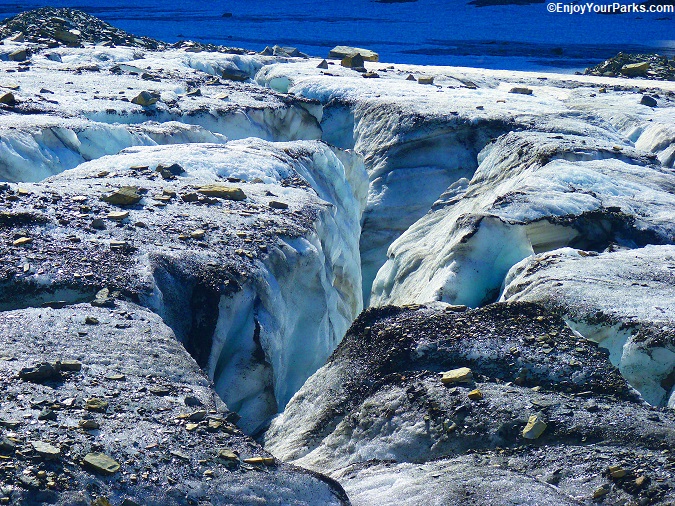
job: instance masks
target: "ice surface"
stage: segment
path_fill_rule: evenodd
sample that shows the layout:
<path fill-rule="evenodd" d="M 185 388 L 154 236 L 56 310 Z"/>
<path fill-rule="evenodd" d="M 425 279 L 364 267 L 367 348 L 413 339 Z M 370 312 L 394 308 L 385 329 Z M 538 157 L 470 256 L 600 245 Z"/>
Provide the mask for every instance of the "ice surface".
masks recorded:
<path fill-rule="evenodd" d="M 302 237 L 278 236 L 277 242 L 247 276 L 248 281 L 239 292 L 222 296 L 218 305 L 218 317 L 207 362 L 207 370 L 222 398 L 243 417 L 241 426 L 251 432 L 280 410 L 310 375 L 324 363 L 362 308 L 360 267 L 358 245 L 363 198 L 367 190 L 367 177 L 360 158 L 315 141 L 274 143 L 252 138 L 223 144 L 186 144 L 127 148 L 117 155 L 106 156 L 84 164 L 61 176 L 83 179 L 105 172 L 110 178 L 131 166 L 146 166 L 153 170 L 159 164 L 180 163 L 187 177 L 202 183 L 234 178 L 248 184 L 245 191 L 258 199 L 258 191 L 267 200 L 283 200 L 298 212 L 314 199 L 313 229 Z M 168 272 L 148 266 L 146 270 L 151 293 L 144 303 L 158 312 L 180 337 L 185 340 L 190 309 L 189 292 L 184 282 Z M 308 187 L 281 184 L 296 178 Z M 118 184 L 124 184 L 124 178 L 118 177 Z"/>
<path fill-rule="evenodd" d="M 610 351 L 610 360 L 649 403 L 656 405 L 672 404 L 673 376 L 675 365 L 675 246 L 648 246 L 643 248 L 594 254 L 567 248 L 531 257 L 514 266 L 506 278 L 502 300 L 517 300 L 538 302 L 565 314 L 570 326 L 585 337 L 597 342 Z"/>

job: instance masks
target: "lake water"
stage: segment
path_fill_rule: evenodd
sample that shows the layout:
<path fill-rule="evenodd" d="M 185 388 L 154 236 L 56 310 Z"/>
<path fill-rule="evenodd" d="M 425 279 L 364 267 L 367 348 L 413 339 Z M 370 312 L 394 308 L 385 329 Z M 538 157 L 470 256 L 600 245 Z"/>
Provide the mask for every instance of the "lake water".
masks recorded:
<path fill-rule="evenodd" d="M 183 39 L 261 50 L 267 45 L 292 45 L 311 55 L 326 56 L 330 48 L 339 44 L 367 47 L 380 53 L 381 61 L 528 70 L 545 69 L 571 72 L 596 63 L 619 52 L 659 51 L 671 56 L 675 55 L 675 14 L 580 14 L 547 13 L 547 3 L 478 7 L 467 4 L 467 0 L 420 0 L 404 3 L 379 3 L 368 0 L 343 0 L 335 2 L 300 0 L 271 1 L 267 0 L 189 0 L 172 1 L 150 0 L 135 2 L 116 0 L 42 1 L 32 0 L 23 3 L 0 3 L 0 19 L 22 11 L 47 5 L 81 9 L 125 30 L 171 42 Z"/>

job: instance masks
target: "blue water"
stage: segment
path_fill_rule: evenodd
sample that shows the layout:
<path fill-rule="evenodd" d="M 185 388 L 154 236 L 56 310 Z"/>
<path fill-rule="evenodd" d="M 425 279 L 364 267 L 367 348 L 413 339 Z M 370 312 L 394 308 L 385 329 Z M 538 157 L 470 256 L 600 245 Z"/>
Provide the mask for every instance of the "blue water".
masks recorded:
<path fill-rule="evenodd" d="M 47 5 L 79 8 L 129 32 L 171 42 L 183 39 L 261 50 L 267 45 L 281 44 L 294 46 L 311 55 L 325 56 L 330 48 L 339 44 L 353 45 L 370 48 L 381 54 L 381 61 L 528 70 L 537 69 L 578 70 L 620 52 L 657 51 L 673 56 L 675 52 L 675 14 L 587 14 L 583 15 L 549 14 L 545 4 L 476 7 L 463 0 L 420 0 L 408 3 L 379 3 L 369 0 L 345 0 L 328 2 L 317 0 L 182 0 L 178 1 L 150 0 L 135 2 L 120 0 L 30 0 L 23 3 L 0 3 L 0 19 L 22 11 Z"/>

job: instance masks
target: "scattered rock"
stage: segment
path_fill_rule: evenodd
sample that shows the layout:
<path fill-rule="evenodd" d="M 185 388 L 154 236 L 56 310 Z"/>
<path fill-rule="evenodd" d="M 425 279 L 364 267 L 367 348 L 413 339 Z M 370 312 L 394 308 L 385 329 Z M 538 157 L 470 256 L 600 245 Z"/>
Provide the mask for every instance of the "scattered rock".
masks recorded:
<path fill-rule="evenodd" d="M 191 238 L 198 240 L 203 239 L 205 236 L 206 231 L 202 229 L 198 229 L 190 233 Z"/>
<path fill-rule="evenodd" d="M 328 69 L 328 62 L 324 59 L 318 64 L 317 68 L 320 69 Z"/>
<path fill-rule="evenodd" d="M 620 70 L 621 74 L 631 77 L 644 76 L 650 67 L 650 62 L 639 62 L 641 63 L 636 63 L 624 65 Z"/>
<path fill-rule="evenodd" d="M 442 373 L 441 382 L 444 384 L 470 382 L 474 379 L 471 368 L 466 367 L 456 369 L 452 370 Z"/>
<path fill-rule="evenodd" d="M 547 424 L 541 419 L 539 415 L 533 415 L 529 417 L 529 420 L 522 432 L 524 438 L 533 440 L 539 438 L 547 428 Z"/>
<path fill-rule="evenodd" d="M 419 84 L 431 85 L 434 84 L 434 76 L 419 76 L 418 81 Z"/>
<path fill-rule="evenodd" d="M 407 81 L 417 81 L 417 80 L 413 74 L 409 74 L 406 78 Z"/>
<path fill-rule="evenodd" d="M 283 202 L 273 200 L 269 202 L 269 206 L 270 208 L 283 210 L 284 209 L 288 209 L 288 204 Z"/>
<path fill-rule="evenodd" d="M 60 372 L 50 363 L 45 362 L 32 367 L 27 367 L 20 370 L 19 374 L 19 378 L 25 381 L 36 383 L 40 383 L 51 380 L 57 380 L 61 378 Z"/>
<path fill-rule="evenodd" d="M 127 206 L 137 204 L 142 198 L 138 192 L 138 188 L 133 186 L 124 186 L 104 197 L 102 200 L 107 203 L 120 206 Z"/>
<path fill-rule="evenodd" d="M 46 460 L 53 460 L 59 458 L 61 455 L 61 450 L 51 444 L 39 441 L 31 441 L 30 443 L 33 449 L 38 456 Z"/>
<path fill-rule="evenodd" d="M 147 91 L 142 91 L 135 97 L 131 101 L 131 103 L 146 107 L 150 106 L 158 102 L 159 98 L 159 95 L 151 93 Z"/>
<path fill-rule="evenodd" d="M 609 466 L 608 471 L 610 473 L 611 477 L 617 479 L 625 477 L 627 473 L 625 469 L 623 469 L 620 465 L 616 465 L 614 466 Z"/>
<path fill-rule="evenodd" d="M 641 99 L 640 104 L 643 105 L 650 107 L 657 107 L 658 104 L 656 100 L 651 96 L 647 95 L 643 95 Z"/>
<path fill-rule="evenodd" d="M 353 69 L 354 68 L 360 68 L 364 67 L 364 59 L 358 52 L 354 52 L 343 57 L 340 64 L 344 67 Z"/>
<path fill-rule="evenodd" d="M 221 198 L 226 200 L 241 201 L 246 199 L 246 195 L 241 188 L 217 184 L 211 184 L 202 186 L 197 189 L 198 192 L 207 196 Z"/>
<path fill-rule="evenodd" d="M 53 410 L 49 408 L 45 408 L 40 412 L 38 416 L 38 420 L 45 421 L 56 421 L 57 419 L 57 414 Z"/>
<path fill-rule="evenodd" d="M 82 419 L 78 421 L 78 426 L 83 429 L 90 430 L 94 430 L 100 428 L 100 425 L 96 420 L 92 419 Z"/>
<path fill-rule="evenodd" d="M 85 409 L 90 411 L 101 412 L 105 412 L 109 406 L 108 402 L 98 398 L 90 398 L 85 401 Z"/>
<path fill-rule="evenodd" d="M 130 213 L 128 212 L 130 211 L 114 211 L 109 213 L 108 212 L 107 218 L 114 221 L 122 221 L 128 218 Z"/>
<path fill-rule="evenodd" d="M 92 452 L 86 455 L 83 460 L 84 465 L 98 473 L 106 475 L 114 475 L 120 468 L 120 464 L 112 458 L 103 453 Z"/>
<path fill-rule="evenodd" d="M 608 485 L 603 485 L 594 491 L 593 495 L 593 499 L 598 499 L 602 497 L 603 497 L 609 493 L 610 489 Z"/>
<path fill-rule="evenodd" d="M 474 389 L 468 393 L 468 398 L 472 400 L 480 400 L 484 398 L 484 395 L 480 389 Z"/>
<path fill-rule="evenodd" d="M 275 463 L 275 459 L 272 457 L 251 457 L 253 458 L 248 458 L 243 460 L 243 462 L 247 464 L 258 465 L 272 465 Z"/>
<path fill-rule="evenodd" d="M 346 57 L 354 54 L 358 54 L 362 59 L 366 61 L 375 62 L 379 61 L 379 57 L 378 53 L 372 51 L 367 49 L 347 46 L 335 46 L 329 53 L 329 58 L 338 59 L 342 60 Z"/>
<path fill-rule="evenodd" d="M 26 49 L 19 49 L 9 54 L 9 59 L 12 61 L 25 61 L 27 58 L 27 53 Z"/>
<path fill-rule="evenodd" d="M 243 82 L 249 80 L 249 74 L 235 67 L 231 67 L 223 70 L 221 75 L 223 79 L 239 82 Z"/>
<path fill-rule="evenodd" d="M 60 360 L 60 367 L 61 371 L 70 371 L 77 372 L 82 369 L 82 362 L 75 360 Z"/>
<path fill-rule="evenodd" d="M 28 237 L 22 237 L 18 239 L 13 241 L 13 246 L 22 246 L 30 244 L 33 242 L 33 239 Z"/>
<path fill-rule="evenodd" d="M 508 92 L 514 94 L 531 95 L 534 93 L 531 89 L 524 87 L 514 87 Z"/>

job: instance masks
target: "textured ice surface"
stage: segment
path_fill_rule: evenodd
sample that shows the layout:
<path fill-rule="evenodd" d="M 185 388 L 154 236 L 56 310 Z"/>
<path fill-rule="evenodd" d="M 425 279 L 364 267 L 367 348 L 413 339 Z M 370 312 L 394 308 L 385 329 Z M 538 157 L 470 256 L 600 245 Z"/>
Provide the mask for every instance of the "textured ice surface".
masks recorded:
<path fill-rule="evenodd" d="M 589 139 L 590 144 L 580 148 L 588 158 L 605 158 L 612 155 L 596 152 L 635 147 L 658 158 L 667 167 L 672 165 L 674 108 L 653 109 L 639 105 L 640 96 L 627 89 L 599 95 L 596 86 L 610 86 L 617 81 L 584 77 L 440 67 L 422 67 L 366 63 L 368 69 L 379 73 L 380 79 L 364 80 L 357 74 L 336 64 L 324 71 L 317 69 L 315 61 L 265 65 L 256 76 L 257 81 L 279 91 L 317 100 L 324 106 L 321 121 L 324 140 L 341 147 L 352 147 L 363 155 L 371 182 L 361 241 L 364 301 L 370 298 L 369 288 L 387 258 L 387 250 L 393 241 L 424 215 L 448 188 L 466 178 L 471 179 L 480 163 L 479 153 L 492 139 L 513 130 L 533 130 L 558 135 L 578 135 Z M 405 79 L 411 72 L 414 76 L 433 75 L 435 86 L 425 86 Z M 526 86 L 534 91 L 531 96 L 508 93 L 515 86 Z M 499 170 L 511 169 L 518 160 L 515 156 Z"/>
<path fill-rule="evenodd" d="M 312 469 L 320 469 L 341 482 L 355 504 L 374 504 L 378 497 L 386 504 L 431 500 L 431 504 L 591 504 L 594 491 L 608 481 L 606 467 L 618 461 L 632 473 L 624 485 L 615 481 L 606 500 L 616 502 L 649 495 L 647 490 L 630 489 L 636 472 L 661 476 L 668 485 L 654 488 L 653 502 L 666 504 L 673 495 L 673 480 L 667 464 L 649 449 L 666 448 L 673 439 L 673 413 L 647 406 L 608 360 L 602 349 L 570 331 L 562 318 L 533 304 L 501 303 L 463 312 L 446 305 L 372 308 L 361 314 L 327 364 L 309 379 L 267 431 L 264 445 L 276 456 Z M 465 366 L 473 370 L 473 383 L 442 385 L 439 372 Z M 547 428 L 537 440 L 524 440 L 522 430 L 532 414 L 546 420 Z M 468 397 L 473 388 L 483 393 L 479 400 Z"/>
<path fill-rule="evenodd" d="M 48 212 L 70 217 L 55 227 L 44 227 L 47 248 L 71 235 L 81 238 L 80 250 L 107 248 L 111 240 L 126 240 L 131 250 L 113 263 L 124 274 L 118 279 L 101 271 L 102 279 L 82 278 L 88 268 L 68 260 L 60 268 L 19 251 L 19 258 L 7 255 L 7 268 L 27 262 L 44 266 L 31 269 L 4 289 L 3 304 L 9 308 L 43 302 L 59 295 L 55 290 L 71 289 L 72 296 L 60 295 L 66 300 L 85 298 L 99 283 L 137 292 L 137 298 L 162 316 L 214 380 L 217 392 L 242 416 L 241 426 L 251 432 L 282 407 L 307 378 L 324 363 L 362 308 L 358 248 L 363 197 L 368 183 L 360 158 L 317 141 L 274 143 L 252 138 L 223 144 L 183 144 L 172 146 L 134 147 L 81 165 L 41 183 L 21 185 L 30 196 L 18 201 L 22 209 L 31 209 L 34 197 L 37 201 L 54 191 L 65 193 L 55 202 L 64 209 Z M 105 218 L 110 209 L 96 198 L 127 184 L 145 188 L 143 199 L 118 226 L 110 219 L 101 231 L 89 228 L 94 218 Z M 194 190 L 207 182 L 241 186 L 248 199 L 231 209 L 217 199 L 205 200 Z M 163 180 L 155 171 L 157 165 L 179 163 L 184 172 L 172 180 Z M 87 195 L 88 203 L 79 213 L 67 210 L 72 198 Z M 189 234 L 204 229 L 205 241 L 194 241 Z M 272 209 L 269 203 L 275 201 L 287 205 L 289 209 Z M 67 250 L 52 254 L 57 265 Z M 191 194 L 202 200 L 191 203 L 185 195 Z M 17 293 L 11 292 L 18 285 L 24 287 Z"/>
<path fill-rule="evenodd" d="M 597 342 L 610 351 L 610 360 L 650 404 L 674 406 L 671 401 L 675 369 L 675 246 L 648 246 L 644 248 L 594 254 L 567 248 L 531 257 L 514 266 L 507 276 L 501 300 L 516 300 L 538 302 L 565 315 L 571 327 L 587 338 Z"/>
<path fill-rule="evenodd" d="M 481 163 L 465 190 L 450 202 L 442 203 L 408 229 L 389 249 L 389 259 L 379 272 L 373 287 L 372 304 L 427 302 L 436 300 L 475 307 L 497 299 L 504 278 L 511 266 L 534 253 L 568 245 L 601 250 L 613 243 L 632 247 L 646 244 L 671 242 L 675 236 L 673 220 L 675 176 L 670 170 L 662 168 L 631 148 L 615 150 L 612 144 L 575 135 L 527 132 L 508 134 L 485 148 L 481 155 Z"/>

